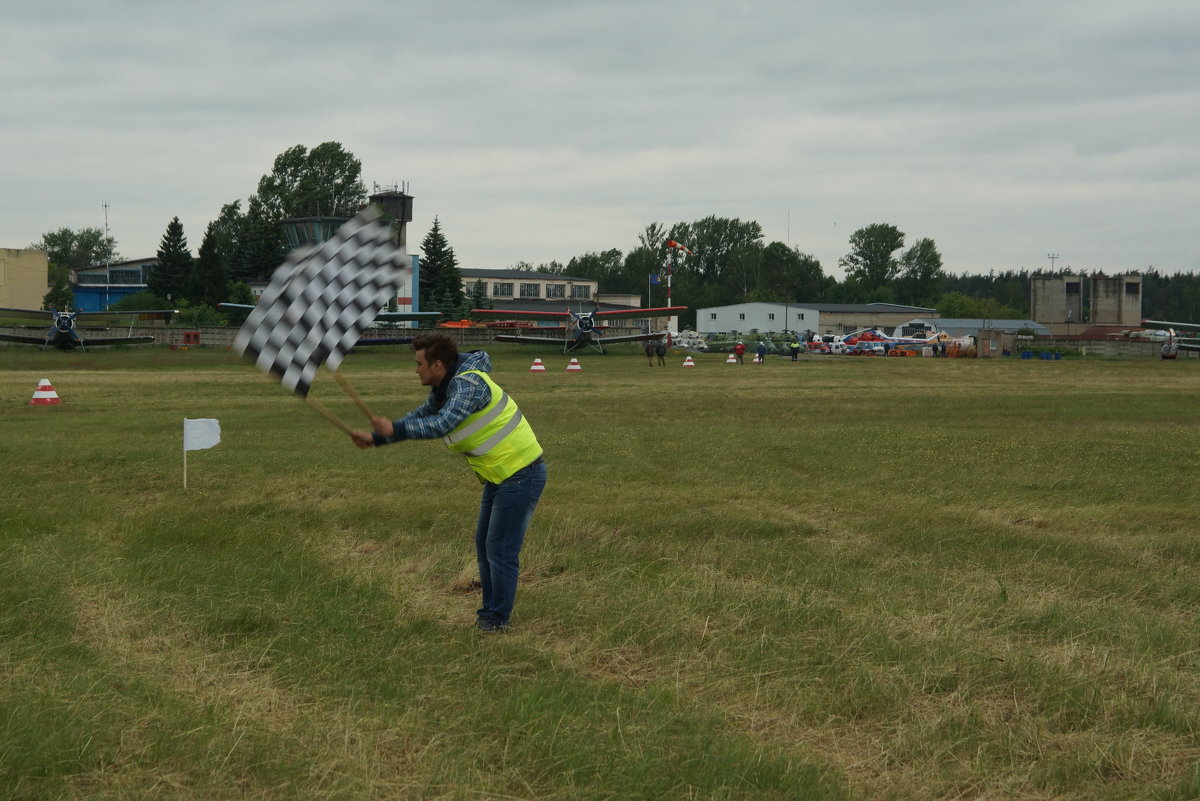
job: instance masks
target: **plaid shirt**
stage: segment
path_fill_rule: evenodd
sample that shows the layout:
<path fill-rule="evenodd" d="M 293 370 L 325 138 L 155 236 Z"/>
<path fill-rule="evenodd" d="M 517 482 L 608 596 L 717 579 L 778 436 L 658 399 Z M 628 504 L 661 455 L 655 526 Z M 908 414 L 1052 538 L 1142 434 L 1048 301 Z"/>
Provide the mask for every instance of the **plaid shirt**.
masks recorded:
<path fill-rule="evenodd" d="M 394 423 L 397 430 L 391 441 L 399 441 L 403 439 L 434 439 L 444 437 L 460 425 L 468 416 L 485 408 L 491 400 L 491 391 L 482 379 L 474 375 L 456 375 L 449 384 L 446 401 L 440 409 L 436 408 L 433 390 L 424 403 Z"/>

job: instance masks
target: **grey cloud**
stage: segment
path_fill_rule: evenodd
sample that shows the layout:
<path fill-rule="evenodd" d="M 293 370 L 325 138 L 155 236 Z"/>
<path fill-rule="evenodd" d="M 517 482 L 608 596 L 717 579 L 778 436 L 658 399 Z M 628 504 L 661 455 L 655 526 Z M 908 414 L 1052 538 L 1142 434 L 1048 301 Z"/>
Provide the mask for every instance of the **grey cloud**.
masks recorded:
<path fill-rule="evenodd" d="M 1048 246 L 1107 269 L 1150 263 L 1166 268 L 1198 269 L 1187 212 L 1200 196 L 1195 131 L 1200 113 L 1200 51 L 1192 42 L 1200 7 L 1168 0 L 1073 2 L 717 2 L 381 2 L 159 4 L 120 1 L 25 4 L 7 14 L 10 74 L 0 98 L 21 122 L 0 128 L 0 149 L 20 155 L 6 172 L 6 190 L 22 202 L 0 218 L 0 246 L 20 246 L 61 225 L 94 225 L 107 199 L 123 253 L 152 252 L 170 216 L 180 213 L 194 245 L 222 203 L 248 195 L 278 152 L 335 138 L 362 159 L 366 181 L 412 180 L 420 232 L 438 214 L 464 264 L 484 267 L 558 259 L 605 247 L 632 247 L 642 225 L 720 214 L 760 220 L 769 239 L 790 239 L 832 269 L 854 227 L 885 220 L 946 245 L 947 264 L 962 269 L 1033 265 Z"/>

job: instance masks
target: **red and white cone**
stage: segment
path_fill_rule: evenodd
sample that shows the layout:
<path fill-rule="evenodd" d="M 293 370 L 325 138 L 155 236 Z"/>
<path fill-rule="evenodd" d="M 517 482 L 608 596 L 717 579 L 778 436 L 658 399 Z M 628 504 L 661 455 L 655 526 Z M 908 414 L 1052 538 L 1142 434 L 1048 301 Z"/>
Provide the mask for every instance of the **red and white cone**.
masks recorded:
<path fill-rule="evenodd" d="M 577 358 L 572 357 L 566 368 L 566 372 L 582 371 L 582 367 Z"/>
<path fill-rule="evenodd" d="M 685 368 L 693 368 L 696 366 L 691 356 L 684 357 L 685 359 L 682 366 Z"/>
<path fill-rule="evenodd" d="M 761 364 L 763 360 L 757 355 L 755 355 L 755 356 L 752 363 L 755 364 Z"/>
<path fill-rule="evenodd" d="M 545 372 L 546 370 L 545 366 L 540 358 L 535 358 L 530 368 L 529 367 L 529 372 Z"/>
<path fill-rule="evenodd" d="M 727 358 L 726 361 L 727 364 L 737 364 L 737 359 L 735 353 L 730 353 Z"/>
<path fill-rule="evenodd" d="M 60 405 L 62 402 L 57 393 L 52 386 L 49 379 L 44 378 L 39 381 L 38 385 L 28 405 Z"/>

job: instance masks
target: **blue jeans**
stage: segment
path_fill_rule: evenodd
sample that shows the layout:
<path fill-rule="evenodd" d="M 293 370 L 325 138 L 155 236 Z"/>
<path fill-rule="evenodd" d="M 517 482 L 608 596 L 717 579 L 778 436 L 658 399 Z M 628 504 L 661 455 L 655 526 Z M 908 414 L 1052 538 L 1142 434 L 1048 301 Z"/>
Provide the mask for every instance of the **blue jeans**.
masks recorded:
<path fill-rule="evenodd" d="M 519 570 L 519 555 L 527 528 L 547 480 L 547 467 L 543 461 L 522 468 L 500 484 L 484 483 L 476 534 L 476 546 L 482 593 L 482 606 L 477 613 L 481 623 L 508 624 L 515 598 Z"/>

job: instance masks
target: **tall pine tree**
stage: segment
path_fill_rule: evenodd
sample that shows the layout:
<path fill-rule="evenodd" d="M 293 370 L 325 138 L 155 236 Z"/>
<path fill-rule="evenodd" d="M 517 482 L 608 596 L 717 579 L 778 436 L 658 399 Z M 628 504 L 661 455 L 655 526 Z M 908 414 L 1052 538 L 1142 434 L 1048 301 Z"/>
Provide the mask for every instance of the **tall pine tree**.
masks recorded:
<path fill-rule="evenodd" d="M 226 300 L 229 270 L 221 250 L 220 231 L 215 221 L 209 224 L 199 250 L 193 273 L 193 280 L 187 296 L 192 303 L 213 306 Z"/>
<path fill-rule="evenodd" d="M 465 312 L 465 295 L 462 284 L 462 276 L 454 253 L 442 232 L 439 219 L 435 217 L 432 228 L 422 242 L 420 305 L 421 310 L 440 311 L 448 319 L 460 319 Z"/>
<path fill-rule="evenodd" d="M 157 255 L 159 262 L 151 271 L 148 281 L 148 287 L 151 292 L 166 300 L 177 301 L 185 297 L 192 283 L 193 260 L 190 253 L 182 224 L 176 215 L 168 225 L 160 243 Z"/>
<path fill-rule="evenodd" d="M 482 280 L 477 280 L 472 284 L 469 297 L 470 301 L 470 307 L 473 309 L 492 309 L 494 305 L 487 291 L 488 283 Z"/>

